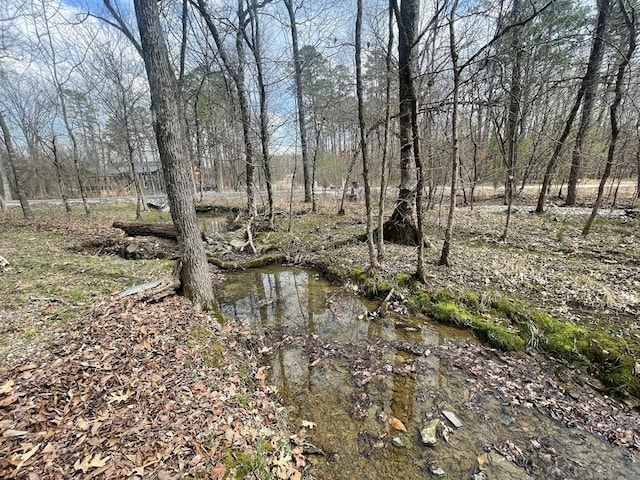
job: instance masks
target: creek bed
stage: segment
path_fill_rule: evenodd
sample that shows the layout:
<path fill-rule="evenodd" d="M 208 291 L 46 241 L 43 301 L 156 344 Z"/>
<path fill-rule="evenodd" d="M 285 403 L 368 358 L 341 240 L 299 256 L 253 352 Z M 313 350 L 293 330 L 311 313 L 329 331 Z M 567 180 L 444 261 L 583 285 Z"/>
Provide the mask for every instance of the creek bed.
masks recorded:
<path fill-rule="evenodd" d="M 269 381 L 277 387 L 295 422 L 306 430 L 306 440 L 322 451 L 323 455 L 309 455 L 310 469 L 315 479 L 422 479 L 426 478 L 485 479 L 571 478 L 580 479 L 640 479 L 640 465 L 630 461 L 625 451 L 588 432 L 579 425 L 569 428 L 539 411 L 532 405 L 514 405 L 474 376 L 466 373 L 453 362 L 449 353 L 479 343 L 466 331 L 409 318 L 379 317 L 370 314 L 377 306 L 325 281 L 312 271 L 280 267 L 231 273 L 218 294 L 225 315 L 272 332 L 273 347 L 264 358 L 270 372 Z M 433 419 L 439 421 L 436 446 L 423 445 L 420 431 Z M 463 425 L 458 429 L 444 417 L 442 410 L 453 412 Z M 407 432 L 394 429 L 388 420 L 392 418 L 400 420 Z"/>

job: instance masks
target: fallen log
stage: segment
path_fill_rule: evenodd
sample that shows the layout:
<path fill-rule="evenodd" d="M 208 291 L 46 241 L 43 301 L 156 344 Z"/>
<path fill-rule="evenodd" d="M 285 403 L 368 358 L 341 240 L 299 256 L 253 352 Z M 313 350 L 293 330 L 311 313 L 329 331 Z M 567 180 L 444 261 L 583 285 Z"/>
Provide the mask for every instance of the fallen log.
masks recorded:
<path fill-rule="evenodd" d="M 154 224 L 148 224 L 137 222 L 122 222 L 114 221 L 112 227 L 123 230 L 127 236 L 133 237 L 136 236 L 153 236 L 175 240 L 177 237 L 177 233 L 173 224 L 158 223 Z M 202 238 L 205 239 L 205 235 L 201 233 Z"/>
<path fill-rule="evenodd" d="M 285 254 L 279 254 L 267 255 L 249 260 L 245 262 L 228 262 L 220 259 L 208 253 L 207 254 L 207 258 L 208 262 L 224 270 L 243 270 L 253 268 L 258 268 L 276 263 L 283 263 L 287 261 L 289 257 Z"/>

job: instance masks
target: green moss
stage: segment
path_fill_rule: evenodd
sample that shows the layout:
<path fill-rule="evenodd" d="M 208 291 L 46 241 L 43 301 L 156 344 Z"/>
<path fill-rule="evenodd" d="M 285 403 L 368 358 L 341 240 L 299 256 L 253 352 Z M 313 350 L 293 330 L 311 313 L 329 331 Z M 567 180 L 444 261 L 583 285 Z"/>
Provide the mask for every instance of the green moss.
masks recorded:
<path fill-rule="evenodd" d="M 623 390 L 640 398 L 640 378 L 635 374 L 634 367 L 640 356 L 640 346 L 630 345 L 622 339 L 605 332 L 590 329 L 557 319 L 521 301 L 515 301 L 499 296 L 479 296 L 474 293 L 466 293 L 457 297 L 451 292 L 444 290 L 419 291 L 411 296 L 408 304 L 410 312 L 424 314 L 436 321 L 470 328 L 492 345 L 505 350 L 521 350 L 528 345 L 538 348 L 559 359 L 585 365 L 613 390 Z"/>
<path fill-rule="evenodd" d="M 257 448 L 255 457 L 246 453 L 238 451 L 227 450 L 225 457 L 223 459 L 223 463 L 229 472 L 235 471 L 235 479 L 240 480 L 247 478 L 254 478 L 268 480 L 273 479 L 265 460 L 265 450 L 261 448 Z M 232 478 L 230 475 L 228 478 Z"/>
<path fill-rule="evenodd" d="M 354 281 L 360 283 L 364 282 L 367 278 L 367 274 L 364 268 L 360 267 L 355 267 L 350 270 L 349 274 L 349 278 L 350 278 Z"/>
<path fill-rule="evenodd" d="M 403 286 L 407 286 L 413 282 L 413 276 L 410 274 L 405 273 L 401 273 L 396 276 L 396 281 L 398 285 L 398 286 L 402 287 Z"/>
<path fill-rule="evenodd" d="M 379 295 L 386 296 L 391 290 L 395 288 L 394 284 L 393 284 L 389 282 L 379 282 L 377 286 L 377 291 Z"/>

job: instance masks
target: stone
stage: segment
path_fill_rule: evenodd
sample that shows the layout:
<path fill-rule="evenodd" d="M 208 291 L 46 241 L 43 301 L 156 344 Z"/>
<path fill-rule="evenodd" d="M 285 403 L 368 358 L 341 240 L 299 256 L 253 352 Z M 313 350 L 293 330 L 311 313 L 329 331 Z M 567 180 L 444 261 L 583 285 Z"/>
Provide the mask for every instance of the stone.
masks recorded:
<path fill-rule="evenodd" d="M 396 436 L 392 438 L 392 444 L 397 447 L 404 447 L 404 443 L 402 439 L 401 438 Z"/>
<path fill-rule="evenodd" d="M 420 431 L 421 439 L 423 443 L 428 446 L 435 446 L 437 439 L 437 428 L 439 424 L 439 420 L 435 419 L 427 423 Z"/>
<path fill-rule="evenodd" d="M 229 243 L 230 246 L 237 250 L 241 249 L 245 244 L 246 243 L 244 240 L 233 238 Z"/>
<path fill-rule="evenodd" d="M 442 410 L 442 413 L 445 418 L 456 428 L 460 428 L 464 425 L 463 424 L 460 420 L 455 413 L 446 410 Z"/>
<path fill-rule="evenodd" d="M 441 477 L 445 476 L 445 471 L 441 468 L 435 468 L 431 470 L 431 473 L 436 476 Z"/>

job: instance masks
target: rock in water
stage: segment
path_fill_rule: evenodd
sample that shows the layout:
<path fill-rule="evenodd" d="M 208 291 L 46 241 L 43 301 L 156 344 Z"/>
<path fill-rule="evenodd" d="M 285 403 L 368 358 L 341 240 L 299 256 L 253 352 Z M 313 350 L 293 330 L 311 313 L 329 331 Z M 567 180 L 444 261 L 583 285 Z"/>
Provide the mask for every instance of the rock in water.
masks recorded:
<path fill-rule="evenodd" d="M 392 440 L 392 444 L 397 447 L 404 447 L 404 444 L 401 438 L 399 437 L 393 437 Z"/>
<path fill-rule="evenodd" d="M 430 446 L 435 446 L 437 439 L 437 428 L 440 420 L 435 419 L 426 424 L 420 431 L 422 441 L 425 445 Z"/>
<path fill-rule="evenodd" d="M 445 418 L 456 428 L 460 428 L 464 425 L 463 424 L 456 415 L 456 414 L 450 411 L 444 410 L 442 410 L 442 413 Z"/>

